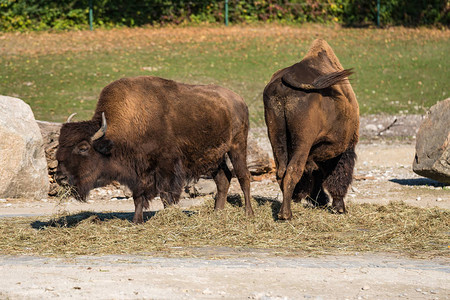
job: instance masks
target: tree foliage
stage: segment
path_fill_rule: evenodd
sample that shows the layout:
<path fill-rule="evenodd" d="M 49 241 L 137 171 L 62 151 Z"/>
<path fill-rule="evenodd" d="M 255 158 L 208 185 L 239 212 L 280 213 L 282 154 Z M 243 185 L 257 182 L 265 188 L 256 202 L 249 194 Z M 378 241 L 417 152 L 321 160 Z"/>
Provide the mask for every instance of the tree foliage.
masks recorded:
<path fill-rule="evenodd" d="M 273 21 L 291 23 L 316 22 L 324 23 L 329 22 L 336 22 L 351 26 L 376 24 L 377 14 L 377 0 L 253 0 L 249 1 L 229 0 L 229 21 L 235 23 L 269 22 Z M 123 0 L 92 0 L 95 25 L 103 27 L 156 25 L 162 24 L 221 23 L 225 22 L 225 1 L 197 0 L 145 0 L 141 1 Z M 88 28 L 89 0 L 0 0 L 0 31 L 27 30 L 72 29 Z M 380 14 L 380 20 L 382 25 L 405 25 L 409 26 L 428 25 L 448 26 L 450 22 L 450 5 L 448 0 L 389 0 L 381 1 Z"/>

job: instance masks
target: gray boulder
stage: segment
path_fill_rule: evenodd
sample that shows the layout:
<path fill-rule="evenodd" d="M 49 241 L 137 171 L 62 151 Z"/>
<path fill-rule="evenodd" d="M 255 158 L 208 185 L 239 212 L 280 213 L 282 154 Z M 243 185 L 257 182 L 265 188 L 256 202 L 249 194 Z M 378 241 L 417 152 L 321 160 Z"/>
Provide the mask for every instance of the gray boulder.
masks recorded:
<path fill-rule="evenodd" d="M 43 141 L 40 130 L 35 120 L 31 107 L 21 100 L 16 98 L 5 96 L 0 96 L 0 198 L 28 198 L 39 199 L 46 198 L 49 186 L 47 171 L 47 165 L 44 152 Z"/>
<path fill-rule="evenodd" d="M 413 165 L 413 171 L 420 175 L 440 182 L 450 184 L 450 97 L 431 107 L 420 127 L 417 135 L 416 146 L 416 153 Z"/>

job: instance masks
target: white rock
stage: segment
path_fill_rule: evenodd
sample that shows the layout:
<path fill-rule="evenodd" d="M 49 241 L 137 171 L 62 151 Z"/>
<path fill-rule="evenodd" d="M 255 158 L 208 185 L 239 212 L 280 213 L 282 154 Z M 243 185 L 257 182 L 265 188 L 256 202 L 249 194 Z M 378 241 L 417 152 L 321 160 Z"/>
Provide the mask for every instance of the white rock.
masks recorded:
<path fill-rule="evenodd" d="M 371 131 L 378 131 L 378 129 L 377 125 L 373 124 L 367 124 L 365 127 L 366 130 Z"/>
<path fill-rule="evenodd" d="M 49 189 L 47 166 L 44 150 L 42 135 L 29 105 L 19 99 L 6 96 L 0 96 L 0 188 L 0 197 L 21 198 L 32 198 L 38 200 L 46 197 Z"/>
<path fill-rule="evenodd" d="M 450 183 L 450 146 L 449 142 L 450 130 L 450 98 L 439 102 L 430 108 L 418 131 L 416 143 L 416 153 L 413 164 L 413 171 L 419 175 L 444 183 Z"/>

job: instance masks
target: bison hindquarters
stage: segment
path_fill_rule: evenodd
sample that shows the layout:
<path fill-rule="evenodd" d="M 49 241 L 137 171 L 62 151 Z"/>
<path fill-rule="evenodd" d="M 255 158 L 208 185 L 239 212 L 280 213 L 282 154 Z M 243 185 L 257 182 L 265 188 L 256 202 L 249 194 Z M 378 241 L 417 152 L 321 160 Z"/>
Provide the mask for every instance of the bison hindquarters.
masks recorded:
<path fill-rule="evenodd" d="M 353 73 L 351 70 L 344 70 L 328 44 L 322 40 L 316 40 L 302 61 L 275 73 L 265 89 L 263 95 L 265 114 L 265 119 L 277 169 L 277 179 L 283 194 L 283 200 L 278 217 L 283 221 L 292 218 L 291 199 L 298 200 L 300 196 L 311 199 L 319 206 L 325 206 L 332 197 L 332 209 L 338 213 L 345 213 L 344 197 L 351 182 L 356 155 L 354 151 L 359 135 L 359 107 L 355 96 L 347 77 Z"/>

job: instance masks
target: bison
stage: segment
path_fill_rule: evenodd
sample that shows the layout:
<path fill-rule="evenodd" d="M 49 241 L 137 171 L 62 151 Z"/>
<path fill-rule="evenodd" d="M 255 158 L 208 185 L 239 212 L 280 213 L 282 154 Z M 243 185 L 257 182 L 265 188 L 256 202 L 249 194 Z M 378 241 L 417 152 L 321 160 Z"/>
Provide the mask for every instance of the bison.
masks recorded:
<path fill-rule="evenodd" d="M 265 88 L 263 93 L 265 119 L 276 165 L 276 177 L 283 194 L 283 201 L 278 216 L 281 221 L 292 218 L 291 200 L 298 201 L 305 197 L 317 206 L 326 206 L 332 197 L 332 209 L 338 213 L 346 212 L 344 198 L 352 181 L 354 165 L 356 158 L 355 149 L 359 135 L 359 108 L 357 100 L 347 77 L 352 74 L 352 70 L 344 70 L 338 59 L 326 41 L 317 38 L 313 43 L 307 54 L 300 62 L 276 72 Z"/>
<path fill-rule="evenodd" d="M 90 190 L 102 184 L 115 180 L 129 187 L 133 194 L 135 209 L 133 223 L 143 223 L 143 209 L 148 207 L 150 201 L 159 194 L 165 206 L 178 202 L 185 182 L 210 173 L 218 187 L 215 203 L 215 210 L 224 208 L 232 174 L 226 163 L 226 154 L 229 157 L 245 198 L 245 210 L 248 215 L 254 215 L 250 202 L 250 175 L 246 163 L 248 126 L 248 109 L 243 99 L 234 92 L 216 85 L 190 85 L 151 76 L 143 76 L 131 78 L 123 78 L 109 84 L 102 90 L 92 120 L 77 122 L 66 122 L 61 128 L 57 153 L 58 167 L 56 177 L 58 183 L 70 186 L 74 196 L 79 200 L 85 200 Z"/>

